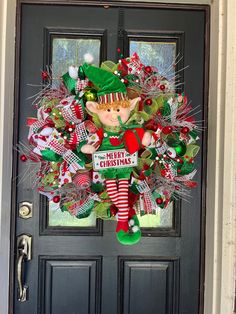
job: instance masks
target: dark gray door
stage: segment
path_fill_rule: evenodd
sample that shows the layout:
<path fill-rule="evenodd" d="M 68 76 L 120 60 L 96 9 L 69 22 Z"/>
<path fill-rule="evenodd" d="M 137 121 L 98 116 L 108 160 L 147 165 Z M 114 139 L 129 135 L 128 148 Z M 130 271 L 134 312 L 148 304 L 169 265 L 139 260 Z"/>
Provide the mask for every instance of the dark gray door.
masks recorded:
<path fill-rule="evenodd" d="M 146 217 L 141 221 L 143 228 L 143 237 L 139 244 L 131 247 L 122 246 L 115 240 L 115 223 L 110 221 L 102 222 L 91 217 L 83 222 L 76 220 L 57 210 L 36 192 L 31 187 L 33 179 L 30 171 L 24 163 L 18 163 L 18 174 L 29 173 L 22 181 L 19 175 L 13 204 L 16 221 L 15 235 L 26 234 L 32 235 L 32 259 L 25 263 L 23 280 L 27 286 L 27 301 L 23 302 L 18 301 L 17 280 L 17 270 L 14 277 L 14 314 L 21 314 L 83 314 L 94 313 L 111 314 L 115 313 L 134 314 L 196 314 L 200 311 L 203 265 L 202 226 L 204 211 L 204 136 L 202 138 L 202 150 L 198 160 L 198 187 L 192 191 L 192 198 L 188 201 L 176 202 L 174 206 L 160 212 L 152 226 Z M 198 115 L 199 120 L 205 118 L 207 73 L 205 56 L 208 48 L 206 42 L 207 34 L 208 7 L 200 6 L 191 7 L 147 5 L 143 7 L 133 3 L 111 4 L 109 8 L 93 1 L 80 5 L 54 5 L 34 4 L 38 1 L 21 1 L 18 8 L 18 26 L 17 49 L 15 132 L 16 141 L 27 142 L 26 117 L 36 115 L 29 99 L 38 89 L 27 84 L 41 85 L 40 70 L 45 69 L 45 64 L 53 64 L 55 71 L 66 71 L 67 65 L 82 62 L 81 57 L 89 48 L 95 56 L 96 62 L 106 59 L 117 60 L 117 47 L 121 48 L 126 54 L 135 50 L 144 56 L 148 62 L 152 63 L 159 58 L 160 65 L 176 55 L 179 62 L 173 71 L 188 65 L 188 69 L 180 73 L 180 80 L 186 82 L 185 87 L 194 107 L 198 106 L 201 111 Z M 18 209 L 21 202 L 33 203 L 32 218 L 26 219 L 19 217 Z M 15 244 L 15 259 L 19 253 Z"/>

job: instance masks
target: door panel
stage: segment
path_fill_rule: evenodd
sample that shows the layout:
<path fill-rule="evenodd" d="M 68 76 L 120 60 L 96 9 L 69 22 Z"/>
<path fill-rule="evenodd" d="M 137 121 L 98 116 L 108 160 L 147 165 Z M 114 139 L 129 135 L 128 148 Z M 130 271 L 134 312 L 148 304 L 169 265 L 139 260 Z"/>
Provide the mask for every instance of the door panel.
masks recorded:
<path fill-rule="evenodd" d="M 179 259 L 167 260 L 163 260 L 159 258 L 152 258 L 148 259 L 144 258 L 135 258 L 119 257 L 119 287 L 120 295 L 119 304 L 121 313 L 139 313 L 137 314 L 146 313 L 175 313 L 175 309 L 179 306 L 175 303 L 178 301 L 179 273 Z M 159 285 L 160 281 L 163 285 Z"/>
<path fill-rule="evenodd" d="M 64 314 L 65 313 L 81 313 L 85 314 L 90 313 L 95 313 L 99 310 L 101 303 L 101 292 L 102 290 L 101 275 L 102 257 L 87 257 L 87 260 L 83 257 L 65 256 L 67 257 L 40 256 L 39 263 L 39 294 L 39 312 L 47 314 L 52 313 Z"/>
<path fill-rule="evenodd" d="M 16 235 L 27 233 L 33 235 L 33 258 L 26 266 L 26 282 L 28 286 L 28 300 L 23 303 L 17 301 L 17 285 L 15 285 L 14 314 L 28 313 L 32 314 L 89 313 L 103 314 L 122 313 L 195 314 L 199 312 L 199 301 L 201 244 L 202 184 L 204 177 L 202 166 L 203 155 L 197 159 L 199 172 L 197 177 L 198 185 L 189 201 L 175 202 L 174 207 L 160 211 L 156 225 L 150 225 L 147 218 L 143 218 L 143 237 L 138 245 L 128 247 L 120 245 L 116 240 L 114 221 L 89 220 L 81 223 L 65 218 L 32 188 L 33 172 L 23 163 L 18 164 L 18 174 L 29 173 L 22 181 L 19 175 L 16 205 L 23 201 L 33 202 L 33 217 L 27 220 L 17 217 L 16 226 Z M 41 85 L 40 71 L 48 64 L 55 64 L 57 71 L 65 71 L 68 65 L 62 58 L 73 60 L 77 64 L 82 61 L 81 55 L 85 48 L 93 49 L 97 62 L 106 59 L 117 60 L 117 45 L 123 49 L 126 55 L 138 48 L 144 59 L 151 64 L 159 57 L 157 66 L 163 66 L 163 61 L 175 57 L 179 62 L 174 69 L 170 69 L 170 75 L 189 65 L 187 70 L 180 72 L 179 82 L 186 82 L 184 86 L 196 110 L 201 109 L 197 114 L 197 119 L 202 120 L 205 110 L 204 104 L 205 50 L 205 41 L 206 7 L 196 10 L 190 9 L 139 8 L 123 5 L 106 8 L 100 5 L 55 5 L 21 4 L 21 38 L 19 62 L 20 75 L 19 80 L 19 116 L 17 121 L 18 129 L 18 141 L 27 143 L 26 117 L 36 115 L 29 97 L 38 92 Z"/>

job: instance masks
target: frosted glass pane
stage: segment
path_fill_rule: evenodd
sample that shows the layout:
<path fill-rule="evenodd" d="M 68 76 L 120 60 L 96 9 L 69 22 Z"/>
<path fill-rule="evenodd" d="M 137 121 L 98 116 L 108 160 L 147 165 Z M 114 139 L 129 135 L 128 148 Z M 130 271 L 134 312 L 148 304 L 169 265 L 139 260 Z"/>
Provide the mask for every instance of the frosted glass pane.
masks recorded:
<path fill-rule="evenodd" d="M 142 63 L 146 65 L 156 66 L 159 72 L 166 77 L 170 79 L 175 76 L 175 69 L 173 65 L 175 63 L 176 55 L 176 42 L 156 42 L 138 41 L 134 41 L 130 40 L 130 56 L 135 52 L 139 55 Z"/>
<path fill-rule="evenodd" d="M 54 38 L 52 44 L 52 68 L 53 66 L 54 77 L 58 78 L 63 74 L 68 71 L 68 67 L 71 65 L 75 65 L 77 66 L 84 63 L 84 56 L 87 52 L 92 55 L 94 60 L 93 64 L 98 66 L 100 63 L 100 49 L 101 43 L 100 39 L 87 39 L 78 38 L 80 39 L 72 38 L 74 39 L 68 38 Z"/>
<path fill-rule="evenodd" d="M 101 43 L 100 39 L 78 38 L 63 38 L 59 37 L 53 39 L 52 46 L 52 64 L 53 74 L 54 78 L 59 78 L 63 74 L 67 72 L 70 65 L 75 65 L 77 66 L 84 63 L 84 56 L 87 52 L 93 56 L 93 64 L 98 66 L 100 63 L 100 51 Z M 52 202 L 49 202 L 49 226 L 77 227 L 92 227 L 96 226 L 96 218 L 93 212 L 88 218 L 79 219 L 72 215 L 68 212 L 62 212 L 58 205 Z"/>
<path fill-rule="evenodd" d="M 95 213 L 92 212 L 90 216 L 86 218 L 80 219 L 79 219 L 74 216 L 70 215 L 70 213 L 68 212 L 62 212 L 58 205 L 53 202 L 49 202 L 49 226 L 53 226 L 74 227 L 95 227 L 96 225 L 96 217 Z"/>
<path fill-rule="evenodd" d="M 173 213 L 173 204 L 170 204 L 164 209 L 159 208 L 157 212 L 157 214 L 147 214 L 143 216 L 138 215 L 140 223 L 140 226 L 144 228 L 170 228 L 172 227 Z"/>
<path fill-rule="evenodd" d="M 163 75 L 169 79 L 174 78 L 175 74 L 175 69 L 174 65 L 176 58 L 176 42 L 164 42 L 158 41 L 154 42 L 148 41 L 142 41 L 130 40 L 129 45 L 130 55 L 136 52 L 139 56 L 142 63 L 146 65 L 149 65 L 157 67 L 158 71 Z M 171 204 L 164 209 L 158 209 L 157 214 L 147 214 L 143 216 L 139 216 L 140 223 L 141 227 L 152 228 L 171 228 L 173 219 L 173 204 Z"/>

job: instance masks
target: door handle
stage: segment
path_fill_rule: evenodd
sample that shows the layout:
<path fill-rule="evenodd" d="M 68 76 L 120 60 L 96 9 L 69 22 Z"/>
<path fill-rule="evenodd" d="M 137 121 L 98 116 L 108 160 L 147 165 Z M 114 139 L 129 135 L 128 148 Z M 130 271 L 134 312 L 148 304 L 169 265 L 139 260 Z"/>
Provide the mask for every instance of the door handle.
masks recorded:
<path fill-rule="evenodd" d="M 32 235 L 22 234 L 17 237 L 17 272 L 18 292 L 18 301 L 23 302 L 27 301 L 27 291 L 28 287 L 25 284 L 25 273 L 26 267 L 23 266 L 25 266 L 25 262 L 30 261 L 32 257 Z"/>

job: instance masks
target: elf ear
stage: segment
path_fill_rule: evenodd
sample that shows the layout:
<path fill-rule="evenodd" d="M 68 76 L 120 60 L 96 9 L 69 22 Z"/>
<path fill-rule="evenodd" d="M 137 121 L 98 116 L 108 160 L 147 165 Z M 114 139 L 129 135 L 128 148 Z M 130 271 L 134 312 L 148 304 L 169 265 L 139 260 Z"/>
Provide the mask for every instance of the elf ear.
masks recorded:
<path fill-rule="evenodd" d="M 135 107 L 138 101 L 139 102 L 141 99 L 141 97 L 136 97 L 138 98 L 135 98 L 131 100 L 130 101 L 130 110 L 132 111 Z"/>
<path fill-rule="evenodd" d="M 91 112 L 93 113 L 97 113 L 98 109 L 97 108 L 98 103 L 93 101 L 87 101 L 86 104 L 87 109 Z"/>

